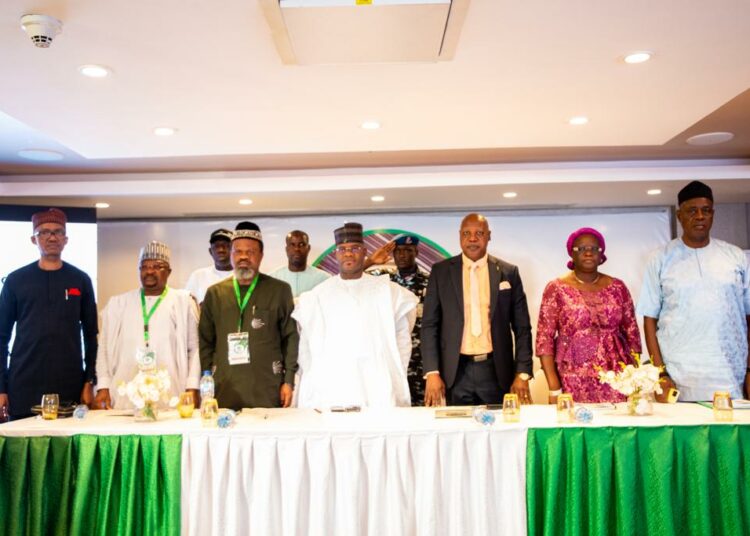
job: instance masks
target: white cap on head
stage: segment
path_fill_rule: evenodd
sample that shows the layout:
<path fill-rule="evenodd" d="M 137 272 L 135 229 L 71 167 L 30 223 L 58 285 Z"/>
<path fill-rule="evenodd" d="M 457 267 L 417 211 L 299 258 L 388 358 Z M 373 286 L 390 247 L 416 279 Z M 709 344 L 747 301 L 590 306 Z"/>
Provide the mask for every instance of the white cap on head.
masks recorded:
<path fill-rule="evenodd" d="M 158 260 L 166 262 L 168 265 L 170 262 L 170 248 L 165 244 L 154 240 L 150 242 L 140 250 L 139 259 L 139 265 L 145 260 Z"/>

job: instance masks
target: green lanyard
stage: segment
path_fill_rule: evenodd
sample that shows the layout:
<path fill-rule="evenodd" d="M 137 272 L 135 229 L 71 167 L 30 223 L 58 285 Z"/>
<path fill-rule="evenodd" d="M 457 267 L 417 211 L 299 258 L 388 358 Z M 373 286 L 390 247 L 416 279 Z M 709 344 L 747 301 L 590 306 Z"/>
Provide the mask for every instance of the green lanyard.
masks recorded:
<path fill-rule="evenodd" d="M 164 290 L 151 308 L 147 314 L 146 307 L 145 292 L 141 288 L 141 297 L 142 313 L 144 325 L 144 342 L 148 348 L 150 339 L 149 330 L 149 325 L 150 319 L 159 305 L 167 294 L 169 287 L 165 286 Z"/>
<path fill-rule="evenodd" d="M 240 287 L 237 281 L 236 277 L 233 277 L 233 281 L 235 293 L 240 313 L 238 323 L 238 332 L 240 332 L 242 328 L 242 324 L 244 311 L 248 304 L 250 298 L 256 286 L 258 279 L 258 275 L 256 275 L 253 280 L 247 292 L 243 298 L 241 298 Z"/>

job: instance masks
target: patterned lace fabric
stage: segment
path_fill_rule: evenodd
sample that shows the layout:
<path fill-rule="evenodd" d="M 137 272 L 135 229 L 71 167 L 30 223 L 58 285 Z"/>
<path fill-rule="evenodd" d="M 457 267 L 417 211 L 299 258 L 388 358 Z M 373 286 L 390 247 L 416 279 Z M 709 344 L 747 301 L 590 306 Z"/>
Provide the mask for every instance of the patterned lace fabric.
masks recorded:
<path fill-rule="evenodd" d="M 603 289 L 594 291 L 581 291 L 558 279 L 550 282 L 545 289 L 539 314 L 536 352 L 538 356 L 553 355 L 564 392 L 571 393 L 576 402 L 621 402 L 626 398 L 598 381 L 597 366 L 607 370 L 616 370 L 619 362 L 632 363 L 631 351 L 641 353 L 641 342 L 632 299 L 627 288 L 621 280 L 612 277 L 612 283 Z"/>

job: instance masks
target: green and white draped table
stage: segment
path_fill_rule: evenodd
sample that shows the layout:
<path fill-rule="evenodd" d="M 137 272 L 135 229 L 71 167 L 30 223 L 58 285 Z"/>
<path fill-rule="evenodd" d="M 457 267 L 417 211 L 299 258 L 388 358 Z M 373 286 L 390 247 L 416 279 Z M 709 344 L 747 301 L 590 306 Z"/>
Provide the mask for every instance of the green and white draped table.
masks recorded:
<path fill-rule="evenodd" d="M 734 423 L 715 424 L 711 410 L 694 404 L 656 405 L 655 416 L 630 418 L 622 410 L 597 410 L 590 425 L 557 425 L 555 408 L 541 405 L 522 408 L 522 423 L 484 427 L 468 419 L 435 419 L 431 408 L 407 408 L 346 414 L 317 413 L 311 410 L 244 410 L 233 428 L 225 430 L 202 428 L 199 418 L 181 419 L 169 411 L 155 423 L 136 423 L 129 417 L 101 411 L 90 412 L 86 419 L 47 421 L 31 419 L 0 425 L 0 534 L 302 535 L 397 535 L 654 534 L 750 534 L 750 412 L 736 410 Z"/>

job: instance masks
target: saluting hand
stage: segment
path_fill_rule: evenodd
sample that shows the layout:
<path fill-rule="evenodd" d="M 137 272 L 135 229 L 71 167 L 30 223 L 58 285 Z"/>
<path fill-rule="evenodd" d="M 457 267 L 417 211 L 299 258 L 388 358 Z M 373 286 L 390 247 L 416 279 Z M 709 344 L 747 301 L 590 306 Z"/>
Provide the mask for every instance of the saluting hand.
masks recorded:
<path fill-rule="evenodd" d="M 380 265 L 385 264 L 389 261 L 391 254 L 395 248 L 395 241 L 390 241 L 376 250 L 369 256 L 369 260 L 371 261 L 372 265 Z"/>

